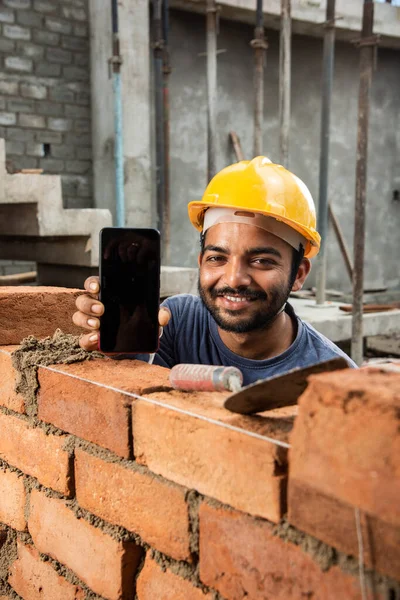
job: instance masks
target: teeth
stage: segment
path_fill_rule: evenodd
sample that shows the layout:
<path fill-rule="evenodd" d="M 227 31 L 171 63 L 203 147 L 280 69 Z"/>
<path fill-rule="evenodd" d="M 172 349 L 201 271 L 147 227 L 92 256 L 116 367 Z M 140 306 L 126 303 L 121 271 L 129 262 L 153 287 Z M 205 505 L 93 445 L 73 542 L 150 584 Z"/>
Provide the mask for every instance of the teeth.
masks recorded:
<path fill-rule="evenodd" d="M 228 296 L 229 295 L 225 296 L 229 301 L 236 302 L 242 302 L 247 300 L 247 298 L 245 297 L 238 297 Z"/>

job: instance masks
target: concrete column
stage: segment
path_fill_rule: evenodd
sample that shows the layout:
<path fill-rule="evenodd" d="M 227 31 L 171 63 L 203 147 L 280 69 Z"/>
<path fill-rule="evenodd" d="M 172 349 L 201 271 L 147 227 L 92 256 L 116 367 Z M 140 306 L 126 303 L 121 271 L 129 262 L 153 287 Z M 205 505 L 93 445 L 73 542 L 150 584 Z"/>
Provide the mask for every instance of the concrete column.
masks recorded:
<path fill-rule="evenodd" d="M 120 45 L 123 62 L 121 71 L 123 100 L 124 156 L 125 160 L 125 197 L 127 226 L 144 227 L 154 225 L 154 212 L 152 208 L 152 182 L 150 144 L 150 50 L 149 27 L 149 2 L 142 0 L 119 0 Z"/>
<path fill-rule="evenodd" d="M 146 227 L 154 224 L 154 210 L 152 206 L 152 187 L 150 143 L 150 74 L 149 9 L 148 2 L 141 0 L 118 0 L 120 38 L 120 50 L 123 61 L 121 69 L 123 108 L 124 178 L 126 226 Z M 95 207 L 110 208 L 115 223 L 114 125 L 112 81 L 108 76 L 108 59 L 111 55 L 111 8 L 109 0 L 89 0 L 91 35 L 92 124 L 95 197 Z"/>
<path fill-rule="evenodd" d="M 92 147 L 94 198 L 94 207 L 99 208 L 108 208 L 111 212 L 115 224 L 115 182 L 114 159 L 114 131 L 112 78 L 109 77 L 108 63 L 112 50 L 111 15 L 110 0 L 89 0 L 90 27 L 91 85 Z"/>

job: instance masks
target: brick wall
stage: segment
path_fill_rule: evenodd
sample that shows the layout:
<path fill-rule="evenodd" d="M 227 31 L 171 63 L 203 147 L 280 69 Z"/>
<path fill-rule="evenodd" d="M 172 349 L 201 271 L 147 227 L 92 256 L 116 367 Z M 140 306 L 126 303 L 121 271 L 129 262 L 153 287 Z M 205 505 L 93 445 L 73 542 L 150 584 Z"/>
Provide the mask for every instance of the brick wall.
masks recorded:
<path fill-rule="evenodd" d="M 41 168 L 46 173 L 62 174 L 64 206 L 69 208 L 92 207 L 92 185 L 90 115 L 90 89 L 88 0 L 3 0 L 0 4 L 0 137 L 5 138 L 8 167 L 12 171 L 28 168 Z"/>
<path fill-rule="evenodd" d="M 264 600 L 398 600 L 400 573 L 399 444 L 400 374 L 375 370 L 316 376 L 296 406 L 251 417 L 228 414 L 221 406 L 225 394 L 198 393 L 190 394 L 168 390 L 168 370 L 136 361 L 98 359 L 89 362 L 38 367 L 39 387 L 33 401 L 15 391 L 16 372 L 11 362 L 12 344 L 31 331 L 30 322 L 23 319 L 24 307 L 35 303 L 41 308 L 49 301 L 56 319 L 59 290 L 35 290 L 11 289 L 1 299 L 9 320 L 18 320 L 18 327 L 8 327 L 8 337 L 0 330 L 0 598 L 40 600 Z M 57 315 L 65 330 L 69 328 L 68 313 L 73 311 L 74 292 Z M 360 533 L 364 548 L 363 564 L 360 569 L 355 514 L 360 517 Z M 49 334 L 49 322 L 35 322 L 35 335 Z M 288 457 L 285 443 L 291 446 Z"/>

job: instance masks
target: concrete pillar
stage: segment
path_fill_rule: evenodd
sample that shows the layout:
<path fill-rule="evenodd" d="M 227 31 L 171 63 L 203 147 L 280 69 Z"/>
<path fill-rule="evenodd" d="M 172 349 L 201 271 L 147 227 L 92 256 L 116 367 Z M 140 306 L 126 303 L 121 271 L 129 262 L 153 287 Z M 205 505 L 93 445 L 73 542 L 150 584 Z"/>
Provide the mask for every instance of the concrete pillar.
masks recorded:
<path fill-rule="evenodd" d="M 121 71 L 123 107 L 124 179 L 126 226 L 149 227 L 154 224 L 154 210 L 152 204 L 152 184 L 150 138 L 150 58 L 149 35 L 149 3 L 142 0 L 118 0 L 120 38 L 120 50 L 123 61 Z M 90 0 L 92 106 L 92 128 L 95 198 L 95 207 L 110 208 L 115 223 L 114 126 L 112 80 L 108 75 L 108 59 L 111 55 L 111 9 L 110 0 Z"/>
<path fill-rule="evenodd" d="M 111 8 L 109 0 L 89 0 L 90 29 L 91 83 L 92 141 L 93 176 L 94 194 L 94 207 L 99 208 L 108 208 L 111 212 L 115 224 L 115 183 L 114 160 L 114 134 L 112 78 L 109 77 L 108 63 L 112 50 L 111 17 Z"/>

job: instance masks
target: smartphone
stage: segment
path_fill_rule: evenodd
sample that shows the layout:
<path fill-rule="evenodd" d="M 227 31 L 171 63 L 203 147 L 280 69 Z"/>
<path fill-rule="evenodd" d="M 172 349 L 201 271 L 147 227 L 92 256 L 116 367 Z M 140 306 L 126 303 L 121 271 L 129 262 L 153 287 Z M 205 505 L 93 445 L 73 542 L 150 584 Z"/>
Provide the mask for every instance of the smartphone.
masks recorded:
<path fill-rule="evenodd" d="M 157 351 L 159 343 L 159 330 L 158 317 L 160 290 L 160 234 L 156 229 L 107 227 L 100 230 L 100 265 L 100 300 L 104 305 L 105 309 L 100 321 L 100 334 L 99 349 L 106 354 L 126 353 L 130 354 L 153 353 Z"/>

